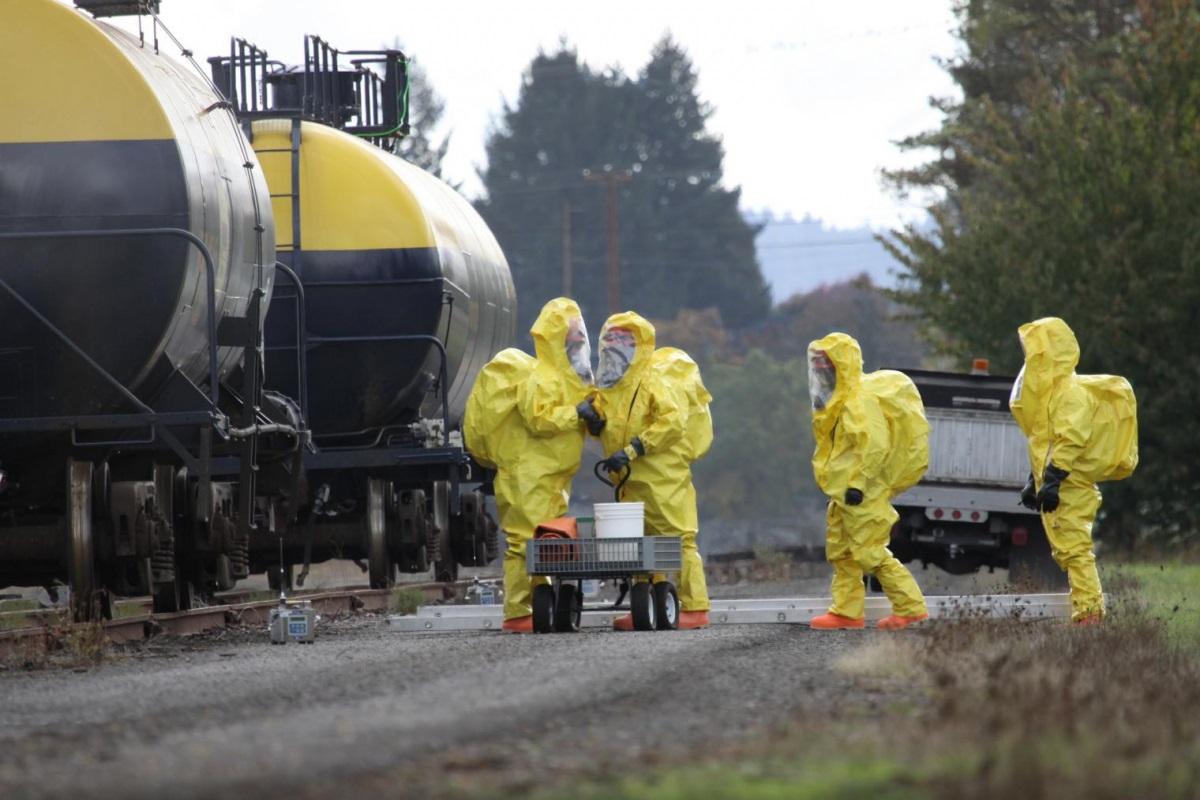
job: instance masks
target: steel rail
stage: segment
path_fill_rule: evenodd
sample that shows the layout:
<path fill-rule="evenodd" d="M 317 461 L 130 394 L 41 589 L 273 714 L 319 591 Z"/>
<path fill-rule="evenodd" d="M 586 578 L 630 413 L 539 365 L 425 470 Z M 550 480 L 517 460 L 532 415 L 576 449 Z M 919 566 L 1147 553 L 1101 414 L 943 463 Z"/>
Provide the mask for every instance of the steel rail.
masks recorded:
<path fill-rule="evenodd" d="M 189 636 L 238 624 L 267 624 L 270 610 L 278 605 L 277 599 L 220 604 L 178 612 L 156 614 L 150 612 L 104 621 L 102 625 L 106 638 L 113 643 L 145 640 L 161 634 Z M 362 588 L 301 592 L 290 595 L 290 599 L 311 602 L 318 614 L 327 616 L 358 611 L 387 611 L 393 589 L 410 589 L 420 590 L 427 603 L 447 599 L 447 593 L 456 594 L 466 587 L 468 580 L 451 583 L 429 582 L 396 585 L 391 589 L 372 589 Z M 36 616 L 42 620 L 39 624 L 0 631 L 0 655 L 13 651 L 23 643 L 54 635 L 57 619 L 49 619 L 65 609 L 40 610 L 3 613 L 0 617 L 9 618 Z M 222 595 L 227 598 L 235 598 L 245 592 Z"/>

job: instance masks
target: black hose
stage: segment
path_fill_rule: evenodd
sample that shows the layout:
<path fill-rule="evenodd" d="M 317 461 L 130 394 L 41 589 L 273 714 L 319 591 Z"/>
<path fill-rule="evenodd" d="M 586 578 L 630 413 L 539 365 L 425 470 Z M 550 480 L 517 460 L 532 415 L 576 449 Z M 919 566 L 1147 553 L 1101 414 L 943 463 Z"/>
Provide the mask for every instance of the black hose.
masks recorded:
<path fill-rule="evenodd" d="M 606 462 L 606 460 L 596 462 L 593 470 L 596 477 L 604 484 L 614 489 L 614 502 L 620 502 L 620 494 L 622 489 L 628 480 L 631 474 L 631 465 L 626 465 L 620 472 L 619 480 L 614 484 L 610 479 L 605 476 L 603 468 Z"/>

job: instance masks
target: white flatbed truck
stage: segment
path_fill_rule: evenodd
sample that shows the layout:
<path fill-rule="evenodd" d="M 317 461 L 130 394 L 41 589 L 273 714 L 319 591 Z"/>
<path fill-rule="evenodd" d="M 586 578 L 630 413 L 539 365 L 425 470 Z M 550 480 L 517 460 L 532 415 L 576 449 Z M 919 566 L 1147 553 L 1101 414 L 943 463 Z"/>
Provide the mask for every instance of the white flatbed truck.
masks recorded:
<path fill-rule="evenodd" d="M 971 374 L 902 369 L 913 380 L 921 394 L 930 428 L 930 465 L 920 484 L 892 500 L 901 517 L 892 532 L 891 548 L 900 561 L 933 564 L 952 574 L 969 574 L 983 569 L 1008 568 L 1014 584 L 1047 589 L 1065 588 L 1065 577 L 1053 561 L 1039 515 L 1021 506 L 1018 498 L 1030 472 L 1025 438 L 1010 413 L 1008 404 L 1013 378 L 987 374 L 986 362 L 978 363 Z"/>

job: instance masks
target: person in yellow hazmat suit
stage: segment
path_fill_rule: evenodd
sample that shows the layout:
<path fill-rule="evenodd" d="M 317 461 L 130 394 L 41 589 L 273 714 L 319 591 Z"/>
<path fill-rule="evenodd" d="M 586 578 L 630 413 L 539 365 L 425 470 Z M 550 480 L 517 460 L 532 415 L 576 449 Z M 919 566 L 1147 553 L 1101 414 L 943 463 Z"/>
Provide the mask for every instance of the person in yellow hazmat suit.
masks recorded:
<path fill-rule="evenodd" d="M 581 312 L 575 301 L 559 297 L 545 304 L 530 331 L 535 345 L 535 359 L 513 348 L 501 352 L 481 371 L 469 399 L 463 428 L 468 449 L 483 465 L 496 469 L 494 486 L 497 508 L 507 545 L 504 561 L 504 586 L 505 592 L 503 632 L 532 633 L 532 583 L 527 573 L 525 550 L 538 525 L 566 513 L 571 482 L 580 464 L 586 426 L 601 423 L 589 395 L 594 392 L 589 341 Z"/>
<path fill-rule="evenodd" d="M 1031 474 L 1020 501 L 1033 510 L 1039 510 L 1055 562 L 1068 574 L 1073 622 L 1080 624 L 1098 623 L 1106 612 L 1093 550 L 1092 526 L 1102 501 L 1096 481 L 1120 479 L 1131 474 L 1137 463 L 1136 424 L 1136 402 L 1128 382 L 1116 376 L 1081 376 L 1074 373 L 1081 353 L 1075 334 L 1061 318 L 1044 318 L 1020 326 L 1018 333 L 1026 360 L 1010 396 L 1010 411 L 1027 437 Z"/>
<path fill-rule="evenodd" d="M 654 326 L 636 313 L 628 311 L 611 316 L 602 327 L 597 370 L 598 406 L 605 420 L 600 436 L 608 471 L 615 476 L 627 468 L 631 471 L 620 496 L 621 501 L 644 502 L 646 534 L 681 536 L 683 561 L 678 587 L 681 609 L 678 626 L 681 630 L 708 627 L 709 600 L 702 560 L 696 543 L 699 527 L 696 495 L 689 465 L 707 452 L 712 440 L 711 397 L 700 379 L 698 366 L 683 352 L 675 348 L 656 349 Z M 614 620 L 616 630 L 633 630 L 631 614 Z"/>
<path fill-rule="evenodd" d="M 883 629 L 898 629 L 929 617 L 924 598 L 912 575 L 889 551 L 890 533 L 899 515 L 889 502 L 897 489 L 888 484 L 888 457 L 892 444 L 889 424 L 878 398 L 863 386 L 862 352 L 856 340 L 843 333 L 832 333 L 808 345 L 809 385 L 813 409 L 812 424 L 815 447 L 812 462 L 817 485 L 828 498 L 826 555 L 834 570 L 831 589 L 832 603 L 827 614 L 816 616 L 810 623 L 813 629 L 863 628 L 865 624 L 865 596 L 864 573 L 876 576 L 891 604 L 893 613 L 876 624 Z"/>

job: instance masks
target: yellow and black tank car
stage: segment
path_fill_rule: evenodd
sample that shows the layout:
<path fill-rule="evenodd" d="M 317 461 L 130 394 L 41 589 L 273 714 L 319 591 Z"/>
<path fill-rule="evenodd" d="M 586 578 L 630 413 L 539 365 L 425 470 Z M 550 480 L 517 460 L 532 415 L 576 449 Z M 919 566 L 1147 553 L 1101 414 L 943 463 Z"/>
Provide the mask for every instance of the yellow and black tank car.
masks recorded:
<path fill-rule="evenodd" d="M 319 438 L 362 432 L 366 436 L 383 427 L 441 416 L 440 394 L 434 390 L 440 364 L 437 348 L 427 341 L 397 340 L 403 336 L 433 336 L 445 343 L 450 425 L 459 421 L 474 378 L 489 358 L 513 341 L 516 299 L 510 271 L 498 243 L 477 212 L 450 186 L 421 169 L 355 135 L 313 122 L 302 123 L 299 167 L 300 255 L 292 249 L 292 180 L 291 121 L 270 119 L 253 122 L 252 142 L 270 185 L 279 232 L 279 260 L 297 267 L 307 294 L 309 425 Z M 286 354 L 295 342 L 290 286 L 280 280 L 267 324 L 268 386 L 296 397 L 296 360 Z"/>
<path fill-rule="evenodd" d="M 152 44 L 55 0 L 5 0 L 0 3 L 0 209 L 0 232 L 53 232 L 170 227 L 190 231 L 204 241 L 215 259 L 217 318 L 244 314 L 251 289 L 259 284 L 270 294 L 274 260 L 274 228 L 261 171 L 246 168 L 245 139 L 218 95 L 197 71 L 155 51 Z M 97 239 L 47 238 L 0 242 L 0 276 L 109 372 L 151 406 L 175 369 L 196 383 L 208 381 L 207 292 L 201 253 L 180 238 L 152 236 Z M 6 293 L 0 293 L 0 418 L 108 413 L 134 409 Z M 223 378 L 241 362 L 242 349 L 222 348 L 219 370 Z"/>

